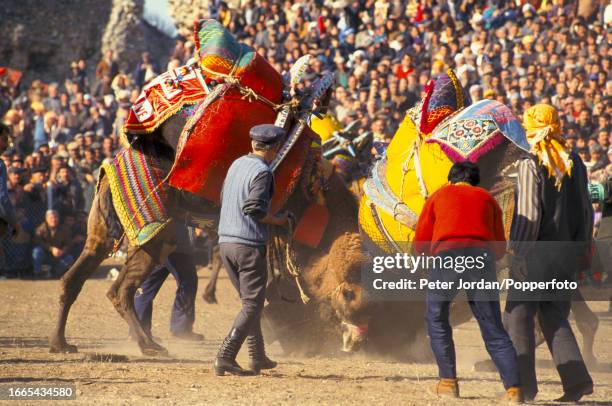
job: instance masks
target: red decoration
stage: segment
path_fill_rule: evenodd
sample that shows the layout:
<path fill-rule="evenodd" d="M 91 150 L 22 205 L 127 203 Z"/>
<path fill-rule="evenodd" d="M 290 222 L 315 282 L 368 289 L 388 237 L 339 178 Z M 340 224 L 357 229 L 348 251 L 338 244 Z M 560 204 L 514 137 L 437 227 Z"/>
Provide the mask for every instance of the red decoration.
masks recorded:
<path fill-rule="evenodd" d="M 321 205 L 317 203 L 311 203 L 306 209 L 296 227 L 293 236 L 294 240 L 298 242 L 313 248 L 317 247 L 324 233 L 329 221 L 329 211 L 326 206 Z"/>
<path fill-rule="evenodd" d="M 233 161 L 251 150 L 249 131 L 255 125 L 266 123 L 275 123 L 276 111 L 270 106 L 262 101 L 245 99 L 235 86 L 217 100 L 212 102 L 194 128 L 182 149 L 177 153 L 176 162 L 169 180 L 171 186 L 193 193 L 219 205 L 222 185 L 228 169 Z M 256 93 L 275 103 L 281 103 L 282 80 L 280 74 L 264 59 L 257 53 L 254 59 L 238 78 L 242 86 L 249 87 Z"/>

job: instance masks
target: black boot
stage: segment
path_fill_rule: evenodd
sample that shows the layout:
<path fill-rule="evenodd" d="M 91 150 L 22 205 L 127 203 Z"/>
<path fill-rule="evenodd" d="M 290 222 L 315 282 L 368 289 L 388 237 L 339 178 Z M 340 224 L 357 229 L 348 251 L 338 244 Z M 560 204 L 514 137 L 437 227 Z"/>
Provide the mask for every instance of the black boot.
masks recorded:
<path fill-rule="evenodd" d="M 251 335 L 247 336 L 247 341 L 250 359 L 249 365 L 251 370 L 258 374 L 260 370 L 267 369 L 272 369 L 277 366 L 277 362 L 273 361 L 266 356 L 263 336 L 260 332 L 259 334 Z"/>
<path fill-rule="evenodd" d="M 593 394 L 593 382 L 587 382 L 585 383 L 576 385 L 571 388 L 565 392 L 563 396 L 554 400 L 557 402 L 569 402 L 574 403 L 579 401 L 583 396 Z"/>
<path fill-rule="evenodd" d="M 243 369 L 236 361 L 236 357 L 247 335 L 236 329 L 232 329 L 221 345 L 214 364 L 215 374 L 222 377 L 226 372 L 235 375 L 240 375 L 244 376 L 249 375 L 253 375 L 255 374 L 251 371 Z"/>

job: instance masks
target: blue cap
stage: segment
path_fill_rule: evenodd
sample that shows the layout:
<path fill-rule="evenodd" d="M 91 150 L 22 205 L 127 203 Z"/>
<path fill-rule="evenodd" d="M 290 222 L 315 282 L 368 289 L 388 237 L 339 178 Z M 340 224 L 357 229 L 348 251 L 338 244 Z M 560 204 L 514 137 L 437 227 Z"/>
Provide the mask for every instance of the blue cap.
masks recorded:
<path fill-rule="evenodd" d="M 250 131 L 250 136 L 252 140 L 267 144 L 273 144 L 283 139 L 285 135 L 285 130 L 272 124 L 263 124 L 252 127 Z"/>

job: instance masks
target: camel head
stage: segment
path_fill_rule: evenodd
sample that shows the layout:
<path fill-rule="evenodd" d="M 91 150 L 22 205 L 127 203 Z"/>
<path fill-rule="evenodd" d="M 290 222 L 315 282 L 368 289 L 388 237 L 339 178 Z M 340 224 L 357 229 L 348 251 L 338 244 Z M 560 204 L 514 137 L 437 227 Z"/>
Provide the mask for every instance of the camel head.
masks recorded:
<path fill-rule="evenodd" d="M 359 285 L 345 282 L 339 285 L 332 295 L 331 300 L 331 304 L 337 316 L 341 321 L 342 343 L 342 351 L 348 353 L 358 351 L 363 348 L 367 341 L 367 337 L 369 321 L 368 311 L 369 305 L 363 295 L 363 289 Z"/>

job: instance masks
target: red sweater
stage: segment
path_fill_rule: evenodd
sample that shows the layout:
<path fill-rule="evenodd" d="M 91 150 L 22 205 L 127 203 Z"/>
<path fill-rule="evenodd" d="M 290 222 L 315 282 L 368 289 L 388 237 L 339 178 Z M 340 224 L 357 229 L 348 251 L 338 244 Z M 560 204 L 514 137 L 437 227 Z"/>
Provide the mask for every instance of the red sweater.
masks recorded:
<path fill-rule="evenodd" d="M 454 248 L 475 247 L 492 248 L 498 260 L 505 255 L 505 237 L 502 220 L 503 216 L 501 209 L 495 200 L 485 189 L 465 184 L 449 184 L 441 188 L 428 198 L 419 217 L 414 239 L 414 246 L 416 253 L 424 253 L 430 255 L 434 255 L 444 250 Z M 499 243 L 493 245 L 488 244 L 492 241 Z"/>

